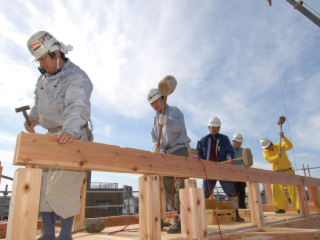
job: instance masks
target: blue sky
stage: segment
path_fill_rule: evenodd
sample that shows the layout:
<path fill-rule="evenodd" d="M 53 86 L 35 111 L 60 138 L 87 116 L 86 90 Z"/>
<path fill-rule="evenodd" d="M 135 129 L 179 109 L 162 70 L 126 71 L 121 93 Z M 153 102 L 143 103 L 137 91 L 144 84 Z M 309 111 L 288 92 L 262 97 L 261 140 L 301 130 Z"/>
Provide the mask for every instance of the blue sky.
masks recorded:
<path fill-rule="evenodd" d="M 282 128 L 286 136 L 290 136 L 288 122 L 294 149 L 287 153 L 294 167 L 301 168 L 303 164 L 313 167 L 319 166 L 320 124 L 320 79 L 319 56 L 320 32 L 318 27 L 284 0 L 273 1 L 273 6 L 269 7 L 266 0 L 227 1 L 219 0 L 209 1 L 173 0 L 153 1 L 24 1 L 13 0 L 0 5 L 0 41 L 2 48 L 0 55 L 0 152 L 3 174 L 12 177 L 15 169 L 12 162 L 16 136 L 23 128 L 23 115 L 15 113 L 14 108 L 26 105 L 33 105 L 33 93 L 38 75 L 37 64 L 28 62 L 31 58 L 26 45 L 28 38 L 40 29 L 48 31 L 65 44 L 73 44 L 74 50 L 67 56 L 76 64 L 86 71 L 94 85 L 91 101 L 95 141 L 103 143 L 151 151 L 151 138 L 150 134 L 154 112 L 146 100 L 148 90 L 157 86 L 160 79 L 169 74 L 175 76 L 178 82 L 177 90 L 167 99 L 169 104 L 180 108 L 184 114 L 188 133 L 192 141 L 191 146 L 195 147 L 198 140 L 208 134 L 207 121 L 216 115 L 222 122 L 221 132 L 231 138 L 234 133 L 241 133 L 245 140 L 243 147 L 251 148 L 254 158 L 254 168 L 271 169 L 271 165 L 264 160 L 259 142 L 261 138 L 268 137 L 274 142 L 279 141 L 279 127 L 276 122 L 279 116 L 286 115 L 268 17 L 269 13 L 287 113 L 287 121 Z M 103 182 L 118 182 L 120 186 L 131 185 L 138 191 L 138 175 L 95 172 L 92 181 Z M 320 1 L 309 0 L 307 4 L 320 12 Z M 311 170 L 311 176 L 320 177 L 320 170 Z M 1 189 L 11 182 L 2 179 Z M 45 133 L 44 129 L 37 127 L 36 132 Z"/>

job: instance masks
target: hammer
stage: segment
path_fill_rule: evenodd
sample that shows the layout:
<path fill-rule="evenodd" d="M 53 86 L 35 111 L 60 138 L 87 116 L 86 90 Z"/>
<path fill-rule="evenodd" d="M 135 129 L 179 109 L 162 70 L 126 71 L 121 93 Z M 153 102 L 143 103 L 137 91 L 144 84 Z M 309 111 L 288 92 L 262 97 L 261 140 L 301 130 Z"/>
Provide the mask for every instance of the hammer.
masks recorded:
<path fill-rule="evenodd" d="M 89 233 L 97 233 L 103 231 L 105 228 L 105 223 L 103 219 L 99 218 L 94 218 L 90 219 L 87 219 L 85 222 L 85 227 L 74 231 L 71 233 L 73 234 L 84 231 L 85 230 Z"/>
<path fill-rule="evenodd" d="M 280 132 L 282 132 L 282 124 L 284 124 L 286 120 L 286 117 L 282 116 L 278 118 L 277 123 L 279 126 L 280 124 Z M 280 137 L 280 154 L 281 152 L 281 135 Z"/>
<path fill-rule="evenodd" d="M 26 112 L 26 110 L 29 110 L 30 108 L 30 106 L 22 106 L 24 107 L 16 108 L 15 110 L 17 113 L 22 111 L 28 125 L 31 126 L 31 122 Z"/>
<path fill-rule="evenodd" d="M 243 148 L 242 153 L 243 157 L 237 158 L 232 160 L 234 161 L 238 161 L 243 160 L 244 162 L 244 166 L 249 167 L 251 167 L 253 164 L 253 157 L 251 153 L 251 150 L 248 148 L 244 149 Z M 225 163 L 228 161 L 222 161 Z"/>
<path fill-rule="evenodd" d="M 168 75 L 159 82 L 158 86 L 158 90 L 160 94 L 164 96 L 163 101 L 162 111 L 161 115 L 164 115 L 165 113 L 167 97 L 168 95 L 172 94 L 175 89 L 177 85 L 177 82 L 174 76 Z M 159 148 L 160 144 L 162 129 L 162 125 L 160 125 L 158 141 L 157 147 Z"/>

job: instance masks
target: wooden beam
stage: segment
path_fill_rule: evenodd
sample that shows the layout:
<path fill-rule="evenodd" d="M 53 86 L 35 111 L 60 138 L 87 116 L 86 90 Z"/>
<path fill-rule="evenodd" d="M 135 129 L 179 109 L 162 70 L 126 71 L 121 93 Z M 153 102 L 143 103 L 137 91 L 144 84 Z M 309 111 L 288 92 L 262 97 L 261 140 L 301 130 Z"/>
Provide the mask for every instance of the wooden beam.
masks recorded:
<path fill-rule="evenodd" d="M 185 188 L 179 190 L 180 201 L 181 221 L 181 230 L 182 238 L 188 239 L 207 240 L 208 238 L 207 219 L 205 213 L 205 205 L 204 192 L 203 188 L 197 188 L 197 184 L 195 179 L 185 179 Z"/>
<path fill-rule="evenodd" d="M 103 144 L 90 142 L 83 142 L 76 140 L 69 144 L 59 144 L 54 136 L 38 134 L 32 134 L 21 132 L 18 136 L 14 159 L 14 165 L 38 164 L 41 167 L 48 167 L 78 170 L 90 170 L 142 174 L 146 174 L 150 173 L 165 176 L 170 176 L 198 178 L 204 178 L 204 170 L 200 161 L 196 159 L 168 154 L 154 153 L 135 149 L 125 148 Z M 229 164 L 216 163 L 211 161 L 203 161 L 209 179 L 215 179 L 233 181 L 251 181 L 263 183 L 274 183 L 286 185 L 302 185 L 302 180 L 300 176 L 252 168 L 244 168 L 240 166 Z"/>
<path fill-rule="evenodd" d="M 161 176 L 159 176 L 159 186 L 160 194 L 159 192 L 160 196 L 160 216 L 163 221 L 166 221 L 166 200 L 165 193 L 163 185 L 163 177 Z"/>
<path fill-rule="evenodd" d="M 85 211 L 86 199 L 87 181 L 87 173 L 86 171 L 85 176 L 83 182 L 83 184 L 80 193 L 80 213 L 74 217 L 74 220 L 73 227 L 72 231 L 75 231 L 85 227 Z"/>
<path fill-rule="evenodd" d="M 318 178 L 305 177 L 301 177 L 302 179 L 303 185 L 309 187 L 319 187 L 320 185 L 320 179 Z"/>
<path fill-rule="evenodd" d="M 154 175 L 145 175 L 139 178 L 139 240 L 150 240 L 148 239 L 157 240 L 161 240 L 161 233 L 160 210 L 160 196 L 159 181 L 159 177 Z"/>
<path fill-rule="evenodd" d="M 242 240 L 277 240 L 277 238 L 270 236 L 265 236 L 259 235 L 257 236 L 242 238 Z"/>
<path fill-rule="evenodd" d="M 320 213 L 320 195 L 318 187 L 311 187 L 311 190 L 310 188 L 313 198 L 314 205 L 315 207 L 317 212 Z"/>
<path fill-rule="evenodd" d="M 310 213 L 307 198 L 305 188 L 305 186 L 296 186 L 298 198 L 299 198 L 300 213 L 304 218 L 310 217 Z"/>
<path fill-rule="evenodd" d="M 264 216 L 263 213 L 261 197 L 259 183 L 249 182 L 247 184 L 248 194 L 249 206 L 250 208 L 251 222 L 259 228 L 265 226 Z"/>
<path fill-rule="evenodd" d="M 276 209 L 272 206 L 274 205 L 263 204 L 262 207 L 263 207 L 263 211 L 266 212 L 274 212 Z M 318 213 L 318 209 L 316 208 L 314 204 L 308 204 L 310 213 Z M 287 207 L 286 212 L 292 212 L 297 213 L 297 210 L 293 209 L 293 205 L 292 204 L 288 204 Z"/>
<path fill-rule="evenodd" d="M 15 170 L 13 183 L 10 204 L 9 213 L 10 211 L 8 222 L 7 229 L 7 233 L 6 240 L 35 239 L 36 237 L 37 224 L 39 205 L 40 193 L 42 173 L 42 169 L 30 168 L 26 168 L 24 169 L 20 168 Z"/>
<path fill-rule="evenodd" d="M 265 187 L 267 199 L 267 204 L 269 205 L 273 205 L 273 201 L 272 194 L 271 184 L 265 184 Z"/>
<path fill-rule="evenodd" d="M 290 219 L 284 222 L 271 225 L 270 226 L 270 227 L 283 228 L 296 228 L 315 229 L 319 229 L 320 221 L 320 215 L 315 215 L 308 218 L 303 218 L 292 220 L 290 220 Z"/>

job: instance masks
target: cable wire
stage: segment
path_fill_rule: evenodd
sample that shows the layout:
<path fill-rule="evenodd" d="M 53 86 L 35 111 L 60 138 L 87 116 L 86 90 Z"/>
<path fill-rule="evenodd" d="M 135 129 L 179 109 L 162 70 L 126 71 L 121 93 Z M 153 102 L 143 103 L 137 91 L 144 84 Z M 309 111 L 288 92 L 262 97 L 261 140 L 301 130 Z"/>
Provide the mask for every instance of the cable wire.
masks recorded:
<path fill-rule="evenodd" d="M 307 6 L 320 16 L 320 14 L 310 6 L 304 2 L 302 3 Z"/>
<path fill-rule="evenodd" d="M 265 1 L 269 23 L 272 39 L 273 43 L 273 47 L 275 55 L 275 59 L 276 59 L 278 73 L 280 85 L 283 101 L 285 112 L 286 117 L 288 125 L 289 133 L 291 142 L 293 142 L 292 139 L 290 127 L 287 111 L 284 95 L 283 90 L 279 67 L 277 55 L 276 51 L 274 38 L 272 29 L 271 22 L 269 14 L 268 7 L 266 1 Z M 292 148 L 294 159 L 295 164 L 295 168 L 297 168 L 296 158 L 295 157 L 294 148 Z"/>

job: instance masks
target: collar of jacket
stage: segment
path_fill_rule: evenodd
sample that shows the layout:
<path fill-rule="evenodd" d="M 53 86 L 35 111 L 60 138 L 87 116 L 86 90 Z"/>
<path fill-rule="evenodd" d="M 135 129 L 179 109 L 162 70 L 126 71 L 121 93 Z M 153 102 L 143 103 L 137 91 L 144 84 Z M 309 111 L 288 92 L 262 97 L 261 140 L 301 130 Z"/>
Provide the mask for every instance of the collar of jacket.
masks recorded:
<path fill-rule="evenodd" d="M 53 79 L 61 76 L 64 75 L 65 69 L 67 69 L 69 66 L 71 62 L 68 58 L 67 60 L 63 67 L 60 68 L 57 72 L 53 74 L 49 74 L 47 73 L 45 74 L 46 78 L 53 78 Z"/>

